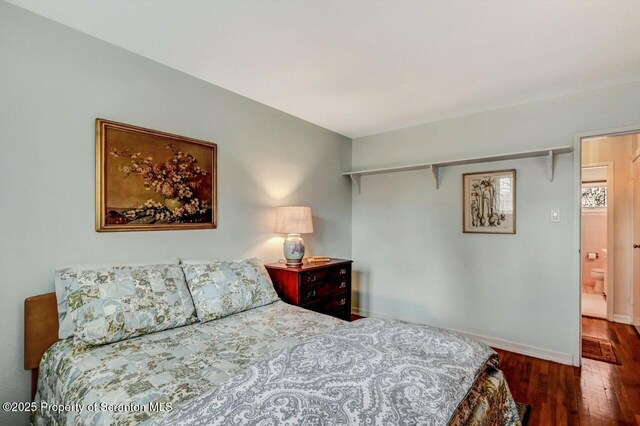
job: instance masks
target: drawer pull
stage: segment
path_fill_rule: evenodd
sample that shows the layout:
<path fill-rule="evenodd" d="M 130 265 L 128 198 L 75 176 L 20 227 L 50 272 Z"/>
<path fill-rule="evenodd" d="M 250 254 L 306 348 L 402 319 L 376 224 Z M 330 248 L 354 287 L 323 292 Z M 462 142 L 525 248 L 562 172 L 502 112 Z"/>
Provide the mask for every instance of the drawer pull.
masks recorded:
<path fill-rule="evenodd" d="M 307 277 L 307 281 L 311 283 L 315 282 L 317 280 L 317 276 L 315 275 L 310 275 Z"/>
<path fill-rule="evenodd" d="M 339 270 L 339 274 L 342 275 L 346 275 L 347 271 L 347 268 L 342 268 Z"/>
<path fill-rule="evenodd" d="M 340 306 L 344 306 L 346 303 L 346 299 L 344 298 L 340 300 L 339 303 Z"/>
<path fill-rule="evenodd" d="M 338 287 L 341 289 L 342 289 L 346 288 L 347 284 L 346 281 L 344 281 L 340 283 Z"/>
<path fill-rule="evenodd" d="M 314 290 L 310 290 L 312 291 L 307 292 L 307 299 L 311 298 L 316 296 L 316 291 Z"/>

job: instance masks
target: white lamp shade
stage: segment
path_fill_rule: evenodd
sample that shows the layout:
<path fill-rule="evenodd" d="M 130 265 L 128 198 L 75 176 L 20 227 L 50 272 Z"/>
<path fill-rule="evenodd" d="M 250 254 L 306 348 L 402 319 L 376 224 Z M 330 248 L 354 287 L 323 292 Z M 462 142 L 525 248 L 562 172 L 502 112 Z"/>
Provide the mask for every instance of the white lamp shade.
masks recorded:
<path fill-rule="evenodd" d="M 293 234 L 313 233 L 312 213 L 310 207 L 298 206 L 285 206 L 283 207 L 278 207 L 276 211 L 276 217 L 274 231 L 276 233 Z"/>

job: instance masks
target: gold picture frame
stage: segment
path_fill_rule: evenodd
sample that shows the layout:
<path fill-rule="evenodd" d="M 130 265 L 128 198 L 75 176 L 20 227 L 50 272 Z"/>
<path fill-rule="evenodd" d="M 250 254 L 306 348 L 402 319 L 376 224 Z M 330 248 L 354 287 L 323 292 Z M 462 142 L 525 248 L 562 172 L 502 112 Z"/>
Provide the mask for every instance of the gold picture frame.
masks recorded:
<path fill-rule="evenodd" d="M 502 234 L 516 234 L 516 169 L 503 170 L 475 173 L 467 173 L 462 175 L 463 191 L 463 233 Z"/>
<path fill-rule="evenodd" d="M 103 232 L 197 229 L 217 229 L 217 144 L 195 139 L 98 118 L 96 122 L 96 231 Z"/>

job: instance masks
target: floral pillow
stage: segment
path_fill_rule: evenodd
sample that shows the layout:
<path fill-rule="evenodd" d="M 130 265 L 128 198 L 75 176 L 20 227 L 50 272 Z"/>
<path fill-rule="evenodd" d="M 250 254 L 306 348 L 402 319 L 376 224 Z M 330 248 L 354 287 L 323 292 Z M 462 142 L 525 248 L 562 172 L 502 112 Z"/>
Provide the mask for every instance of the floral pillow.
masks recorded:
<path fill-rule="evenodd" d="M 279 300 L 267 271 L 258 259 L 249 259 L 241 261 L 222 261 L 192 264 L 183 264 L 183 268 L 194 303 L 198 318 L 202 322 L 218 319 L 229 315 L 272 303 Z"/>
<path fill-rule="evenodd" d="M 79 345 L 85 344 L 100 345 L 189 324 L 195 322 L 193 301 L 190 296 L 181 267 L 177 265 L 150 265 L 148 266 L 122 266 L 93 270 L 60 272 L 58 279 L 65 289 L 67 297 L 68 313 L 75 324 L 74 342 Z"/>
<path fill-rule="evenodd" d="M 121 266 L 138 266 L 161 265 L 178 265 L 181 259 L 175 258 L 167 258 L 169 259 L 156 260 L 144 262 L 134 263 L 102 264 L 84 264 L 58 267 L 55 271 L 55 288 L 59 321 L 59 339 L 65 339 L 74 335 L 76 326 L 68 312 L 68 306 L 67 285 L 74 286 L 67 282 L 71 276 L 69 273 L 92 270 L 105 269 Z"/>

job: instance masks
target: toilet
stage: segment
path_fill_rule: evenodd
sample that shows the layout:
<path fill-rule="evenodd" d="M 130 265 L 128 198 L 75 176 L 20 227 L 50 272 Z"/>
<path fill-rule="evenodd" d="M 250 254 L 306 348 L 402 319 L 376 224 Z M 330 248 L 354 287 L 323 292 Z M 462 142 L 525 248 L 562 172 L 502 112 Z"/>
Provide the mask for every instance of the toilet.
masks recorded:
<path fill-rule="evenodd" d="M 604 289 L 605 269 L 599 268 L 593 268 L 591 271 L 591 277 L 595 279 L 594 293 L 604 293 Z"/>

